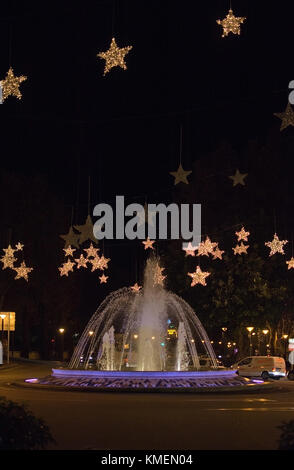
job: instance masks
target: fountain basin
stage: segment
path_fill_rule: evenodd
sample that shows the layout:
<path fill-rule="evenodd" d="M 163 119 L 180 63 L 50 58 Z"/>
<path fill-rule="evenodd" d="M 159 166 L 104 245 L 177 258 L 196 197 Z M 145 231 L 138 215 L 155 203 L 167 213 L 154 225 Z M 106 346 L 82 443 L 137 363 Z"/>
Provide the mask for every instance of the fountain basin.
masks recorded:
<path fill-rule="evenodd" d="M 59 369 L 52 369 L 52 375 L 38 380 L 38 385 L 42 385 L 65 388 L 75 390 L 104 391 L 132 391 L 136 392 L 145 391 L 159 391 L 163 392 L 174 391 L 180 392 L 207 391 L 212 391 L 248 389 L 252 389 L 257 387 L 256 383 L 250 379 L 238 376 L 234 370 L 187 371 L 169 371 L 165 372 L 157 371 L 110 371 Z"/>

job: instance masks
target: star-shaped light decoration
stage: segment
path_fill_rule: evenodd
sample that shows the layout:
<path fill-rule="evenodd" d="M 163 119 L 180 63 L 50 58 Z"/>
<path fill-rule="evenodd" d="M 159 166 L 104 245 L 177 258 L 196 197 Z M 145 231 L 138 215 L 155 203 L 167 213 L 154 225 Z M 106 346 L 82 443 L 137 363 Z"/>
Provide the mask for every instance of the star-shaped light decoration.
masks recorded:
<path fill-rule="evenodd" d="M 99 277 L 100 281 L 100 283 L 107 283 L 108 276 L 105 276 L 103 273 L 103 275 Z"/>
<path fill-rule="evenodd" d="M 240 24 L 242 24 L 246 19 L 246 17 L 235 17 L 233 13 L 232 9 L 230 9 L 226 17 L 222 20 L 219 19 L 215 21 L 224 28 L 223 29 L 222 37 L 228 36 L 230 32 L 236 35 L 240 35 Z"/>
<path fill-rule="evenodd" d="M 233 247 L 232 250 L 234 251 L 234 255 L 239 254 L 239 255 L 243 253 L 247 254 L 247 250 L 249 247 L 249 245 L 244 245 L 244 244 L 242 241 L 239 246 L 237 243 L 236 247 Z"/>
<path fill-rule="evenodd" d="M 87 258 L 86 259 L 82 253 L 79 258 L 75 259 L 77 265 L 77 269 L 80 269 L 82 267 L 86 268 L 89 261 Z"/>
<path fill-rule="evenodd" d="M 131 290 L 136 293 L 138 293 L 142 287 L 137 284 L 137 281 L 132 287 L 131 285 Z"/>
<path fill-rule="evenodd" d="M 2 271 L 3 270 L 7 268 L 13 268 L 14 266 L 14 262 L 18 260 L 13 256 L 10 256 L 6 255 L 1 258 L 1 262 L 3 263 Z"/>
<path fill-rule="evenodd" d="M 176 172 L 170 172 L 171 175 L 175 178 L 174 182 L 174 186 L 175 185 L 181 182 L 187 184 L 189 184 L 187 177 L 188 176 L 193 172 L 191 171 L 185 171 L 183 168 L 181 162 Z"/>
<path fill-rule="evenodd" d="M 218 259 L 222 259 L 222 254 L 223 256 L 224 251 L 219 249 L 218 244 L 217 246 L 211 254 L 212 254 L 213 258 L 213 260 Z"/>
<path fill-rule="evenodd" d="M 64 262 L 62 266 L 58 268 L 60 272 L 60 276 L 62 276 L 64 275 L 68 277 L 68 273 L 73 271 L 73 268 L 75 264 L 74 262 L 70 261 L 70 259 L 69 258 L 65 264 Z"/>
<path fill-rule="evenodd" d="M 125 61 L 125 55 L 131 50 L 133 46 L 128 46 L 123 48 L 119 48 L 116 43 L 115 38 L 112 38 L 110 48 L 105 52 L 101 52 L 97 54 L 97 56 L 105 60 L 105 66 L 103 75 L 105 76 L 113 67 L 118 66 L 125 70 L 127 69 L 127 67 Z"/>
<path fill-rule="evenodd" d="M 195 256 L 195 252 L 197 249 L 197 247 L 194 247 L 190 241 L 187 246 L 188 247 L 183 248 L 183 249 L 185 252 L 185 256 L 193 256 L 193 257 Z"/>
<path fill-rule="evenodd" d="M 65 239 L 65 248 L 67 248 L 70 244 L 70 246 L 72 245 L 76 247 L 77 248 L 79 248 L 79 241 L 78 243 L 79 238 L 79 234 L 76 234 L 74 231 L 72 226 L 71 226 L 68 233 L 60 236 L 64 241 Z"/>
<path fill-rule="evenodd" d="M 246 232 L 243 226 L 239 232 L 235 232 L 235 233 L 238 238 L 238 242 L 242 240 L 247 241 L 248 241 L 248 237 L 250 234 L 250 232 Z"/>
<path fill-rule="evenodd" d="M 282 120 L 280 128 L 280 131 L 282 131 L 289 126 L 294 126 L 294 112 L 292 107 L 290 103 L 288 102 L 287 106 L 285 111 L 281 113 L 274 113 L 275 116 Z"/>
<path fill-rule="evenodd" d="M 144 248 L 145 250 L 150 249 L 148 248 L 154 249 L 153 245 L 155 241 L 156 240 L 150 240 L 148 236 L 147 240 L 143 241 L 142 244 L 144 244 Z"/>
<path fill-rule="evenodd" d="M 100 258 L 100 269 L 103 270 L 108 268 L 108 263 L 110 260 L 110 258 L 105 258 L 103 254 Z"/>
<path fill-rule="evenodd" d="M 73 256 L 73 253 L 77 250 L 73 248 L 72 248 L 70 244 L 68 247 L 63 249 L 64 253 L 65 251 L 65 256 Z"/>
<path fill-rule="evenodd" d="M 98 269 L 101 269 L 101 260 L 99 256 L 97 255 L 93 258 L 89 259 L 89 262 L 92 266 L 91 272 L 93 272 Z"/>
<path fill-rule="evenodd" d="M 293 255 L 289 261 L 286 261 L 286 263 L 288 266 L 288 270 L 294 268 L 294 258 Z"/>
<path fill-rule="evenodd" d="M 16 251 L 22 251 L 24 246 L 24 245 L 19 242 L 18 242 L 15 247 Z"/>
<path fill-rule="evenodd" d="M 93 244 L 91 243 L 89 247 L 89 248 L 84 249 L 84 250 L 87 254 L 87 258 L 94 257 L 92 258 L 96 258 L 98 256 L 97 253 L 99 250 L 99 248 L 94 248 Z"/>
<path fill-rule="evenodd" d="M 6 257 L 12 257 L 14 256 L 14 252 L 18 250 L 12 248 L 10 244 L 9 244 L 7 248 L 2 250 L 4 251 Z"/>
<path fill-rule="evenodd" d="M 93 225 L 92 220 L 90 215 L 88 215 L 84 224 L 82 225 L 75 225 L 74 228 L 80 233 L 78 241 L 80 245 L 81 244 L 88 240 L 95 242 L 93 243 L 97 243 L 97 239 L 95 237 L 93 233 Z"/>
<path fill-rule="evenodd" d="M 197 266 L 196 269 L 197 270 L 193 273 L 188 273 L 188 274 L 192 279 L 191 286 L 195 286 L 196 284 L 200 284 L 204 286 L 208 285 L 207 284 L 206 281 L 206 277 L 207 277 L 212 273 L 207 272 L 203 272 L 200 267 L 201 266 Z"/>
<path fill-rule="evenodd" d="M 22 95 L 19 89 L 20 84 L 28 78 L 26 76 L 22 76 L 16 77 L 13 72 L 13 69 L 10 67 L 4 80 L 0 81 L 0 84 L 2 88 L 2 96 L 3 102 L 9 95 L 14 96 L 19 99 L 21 99 Z"/>
<path fill-rule="evenodd" d="M 33 268 L 27 267 L 24 261 L 23 260 L 20 267 L 14 267 L 13 270 L 16 271 L 17 275 L 16 274 L 15 279 L 17 279 L 24 278 L 28 283 L 28 272 L 29 274 L 32 270 L 33 272 Z"/>
<path fill-rule="evenodd" d="M 237 169 L 234 175 L 229 176 L 229 178 L 233 180 L 233 187 L 234 187 L 239 184 L 245 186 L 245 184 L 244 180 L 247 176 L 249 174 L 243 174 L 239 172 L 239 169 Z"/>
<path fill-rule="evenodd" d="M 271 256 L 275 254 L 275 253 L 279 253 L 284 254 L 284 251 L 283 246 L 288 243 L 288 240 L 279 240 L 279 239 L 276 233 L 275 232 L 273 240 L 270 242 L 265 242 L 265 245 L 269 247 L 270 249 L 269 257 L 270 256 Z"/>
<path fill-rule="evenodd" d="M 154 269 L 153 280 L 153 284 L 155 285 L 159 285 L 163 286 L 163 282 L 166 277 L 166 276 L 163 275 L 162 272 L 164 269 L 165 268 L 160 267 L 158 263 L 157 263 Z"/>
<path fill-rule="evenodd" d="M 216 242 L 212 242 L 209 237 L 208 238 L 207 236 L 205 241 L 200 243 L 198 247 L 198 256 L 204 256 L 202 255 L 208 256 L 213 253 L 214 249 L 217 247 L 217 243 Z"/>

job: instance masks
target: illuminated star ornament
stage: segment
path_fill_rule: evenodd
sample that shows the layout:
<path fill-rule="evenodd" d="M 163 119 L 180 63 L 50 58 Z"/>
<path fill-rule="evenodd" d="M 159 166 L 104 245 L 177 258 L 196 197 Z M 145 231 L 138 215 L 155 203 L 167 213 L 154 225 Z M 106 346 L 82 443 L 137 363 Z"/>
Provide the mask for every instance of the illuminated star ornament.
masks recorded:
<path fill-rule="evenodd" d="M 197 266 L 196 271 L 193 273 L 188 273 L 188 275 L 192 278 L 191 287 L 196 285 L 199 284 L 205 286 L 207 285 L 206 281 L 206 277 L 207 277 L 212 273 L 200 271 L 202 270 L 201 269 L 200 266 Z"/>
<path fill-rule="evenodd" d="M 220 250 L 217 243 L 217 246 L 211 254 L 212 254 L 213 258 L 213 260 L 218 259 L 222 259 L 222 256 L 224 252 L 223 250 Z"/>
<path fill-rule="evenodd" d="M 109 49 L 105 52 L 101 52 L 97 54 L 97 56 L 105 60 L 105 66 L 103 75 L 105 76 L 112 68 L 118 66 L 125 70 L 127 69 L 127 67 L 125 61 L 125 56 L 132 48 L 132 46 L 128 46 L 123 48 L 119 48 L 116 43 L 115 38 L 112 38 L 111 44 Z"/>
<path fill-rule="evenodd" d="M 63 249 L 64 253 L 65 251 L 65 256 L 73 256 L 73 254 L 76 250 L 77 249 L 73 249 L 70 244 L 68 247 Z"/>
<path fill-rule="evenodd" d="M 238 241 L 245 240 L 243 241 L 248 241 L 248 237 L 250 234 L 250 232 L 246 232 L 243 226 L 239 232 L 235 232 L 236 236 L 238 237 Z"/>
<path fill-rule="evenodd" d="M 240 35 L 240 24 L 242 24 L 246 19 L 246 17 L 235 17 L 233 13 L 232 9 L 230 9 L 226 17 L 222 20 L 219 19 L 215 21 L 224 28 L 223 29 L 222 37 L 228 36 L 229 32 L 235 35 Z"/>
<path fill-rule="evenodd" d="M 62 266 L 58 268 L 60 272 L 60 276 L 62 276 L 64 275 L 68 277 L 68 273 L 71 271 L 73 271 L 73 268 L 75 264 L 74 262 L 70 261 L 70 259 L 69 258 L 65 264 L 64 262 Z"/>
<path fill-rule="evenodd" d="M 193 247 L 193 246 L 190 241 L 187 246 L 184 248 L 183 249 L 185 252 L 185 256 L 193 256 L 193 257 L 195 256 L 195 252 L 197 249 L 197 247 Z"/>
<path fill-rule="evenodd" d="M 282 120 L 280 128 L 280 131 L 282 131 L 289 126 L 294 126 L 294 112 L 292 107 L 290 103 L 288 102 L 287 106 L 285 111 L 281 113 L 274 113 L 275 116 Z"/>
<path fill-rule="evenodd" d="M 86 268 L 87 266 L 87 264 L 89 260 L 87 258 L 86 259 L 82 253 L 79 258 L 75 259 L 77 265 L 77 269 L 81 269 L 79 268 L 82 267 Z"/>
<path fill-rule="evenodd" d="M 4 80 L 0 81 L 0 84 L 2 88 L 2 97 L 3 101 L 10 95 L 15 97 L 19 99 L 21 99 L 22 95 L 19 89 L 20 84 L 28 78 L 26 76 L 22 76 L 16 77 L 13 72 L 13 69 L 10 67 Z"/>
<path fill-rule="evenodd" d="M 288 266 L 288 270 L 294 268 L 294 259 L 292 256 L 291 258 L 288 262 L 287 260 L 286 263 Z"/>
<path fill-rule="evenodd" d="M 229 176 L 229 178 L 233 180 L 233 187 L 234 187 L 239 184 L 245 186 L 245 184 L 244 180 L 247 176 L 249 174 L 243 174 L 239 172 L 239 169 L 237 169 L 234 175 Z"/>
<path fill-rule="evenodd" d="M 154 249 L 153 245 L 155 241 L 156 240 L 150 240 L 148 236 L 147 240 L 143 241 L 142 244 L 144 244 L 144 248 L 145 250 L 150 249 L 148 248 Z"/>
<path fill-rule="evenodd" d="M 16 251 L 22 251 L 24 246 L 24 245 L 19 242 L 16 244 L 16 248 L 15 246 Z"/>
<path fill-rule="evenodd" d="M 247 254 L 247 250 L 249 247 L 249 245 L 244 245 L 242 241 L 240 244 L 241 245 L 236 245 L 236 247 L 233 247 L 232 250 L 234 251 L 234 255 L 239 254 L 239 255 L 243 253 Z"/>
<path fill-rule="evenodd" d="M 17 275 L 16 274 L 15 279 L 17 279 L 24 278 L 28 283 L 28 272 L 29 274 L 32 270 L 33 272 L 33 268 L 27 267 L 24 261 L 23 260 L 20 267 L 13 267 L 14 271 L 16 271 Z"/>
<path fill-rule="evenodd" d="M 204 256 L 202 255 L 208 256 L 213 253 L 214 249 L 217 247 L 217 243 L 216 242 L 212 242 L 209 237 L 208 238 L 207 236 L 205 241 L 200 243 L 198 249 L 198 256 Z"/>
<path fill-rule="evenodd" d="M 99 250 L 99 248 L 94 248 L 93 244 L 91 243 L 89 247 L 89 248 L 84 249 L 84 250 L 87 254 L 87 258 L 93 257 L 94 258 L 98 256 L 97 253 Z"/>
<path fill-rule="evenodd" d="M 103 273 L 103 275 L 99 277 L 100 281 L 100 283 L 107 283 L 108 276 L 105 276 Z"/>
<path fill-rule="evenodd" d="M 270 242 L 265 242 L 265 245 L 269 247 L 270 249 L 269 257 L 270 256 L 271 256 L 275 254 L 275 253 L 279 253 L 284 254 L 284 251 L 283 246 L 289 242 L 286 240 L 279 240 L 279 239 L 276 233 L 275 232 L 273 240 Z"/>
<path fill-rule="evenodd" d="M 180 164 L 176 172 L 170 172 L 171 175 L 175 178 L 174 182 L 174 186 L 175 185 L 181 182 L 187 184 L 189 184 L 187 177 L 188 176 L 193 172 L 191 171 L 185 171 L 180 162 Z"/>
<path fill-rule="evenodd" d="M 140 286 L 136 283 L 132 286 L 131 285 L 131 290 L 136 293 L 138 293 L 142 287 Z"/>

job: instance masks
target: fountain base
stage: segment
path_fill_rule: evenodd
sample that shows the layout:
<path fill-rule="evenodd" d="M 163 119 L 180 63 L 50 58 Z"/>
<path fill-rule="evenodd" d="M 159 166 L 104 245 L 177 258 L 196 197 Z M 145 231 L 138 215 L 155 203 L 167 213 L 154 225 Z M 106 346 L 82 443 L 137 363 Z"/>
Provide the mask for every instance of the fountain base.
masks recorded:
<path fill-rule="evenodd" d="M 165 372 L 155 371 L 147 372 L 136 371 L 132 372 L 110 371 L 82 370 L 60 369 L 52 369 L 52 375 L 38 380 L 37 384 L 58 387 L 65 387 L 71 389 L 87 388 L 92 390 L 101 391 L 195 391 L 215 389 L 225 389 L 229 388 L 255 386 L 258 382 L 259 386 L 263 381 L 257 381 L 238 376 L 234 370 L 189 371 L 175 371 Z"/>

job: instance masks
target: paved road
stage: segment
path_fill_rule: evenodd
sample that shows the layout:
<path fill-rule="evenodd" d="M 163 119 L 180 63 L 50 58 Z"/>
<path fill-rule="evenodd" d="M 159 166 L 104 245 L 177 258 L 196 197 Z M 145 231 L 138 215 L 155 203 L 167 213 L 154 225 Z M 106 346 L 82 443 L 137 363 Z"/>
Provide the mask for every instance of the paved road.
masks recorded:
<path fill-rule="evenodd" d="M 220 449 L 276 449 L 280 431 L 276 428 L 282 421 L 294 419 L 294 383 L 287 380 L 275 382 L 276 391 L 244 395 L 233 394 L 217 395 L 178 394 L 94 393 L 40 390 L 17 388 L 9 384 L 13 381 L 31 377 L 40 377 L 48 374 L 51 370 L 46 366 L 29 364 L 15 366 L 10 369 L 0 370 L 0 395 L 16 401 L 25 401 L 36 415 L 45 419 L 58 443 L 57 449 L 141 449 L 145 450 L 158 449 L 201 450 Z"/>

